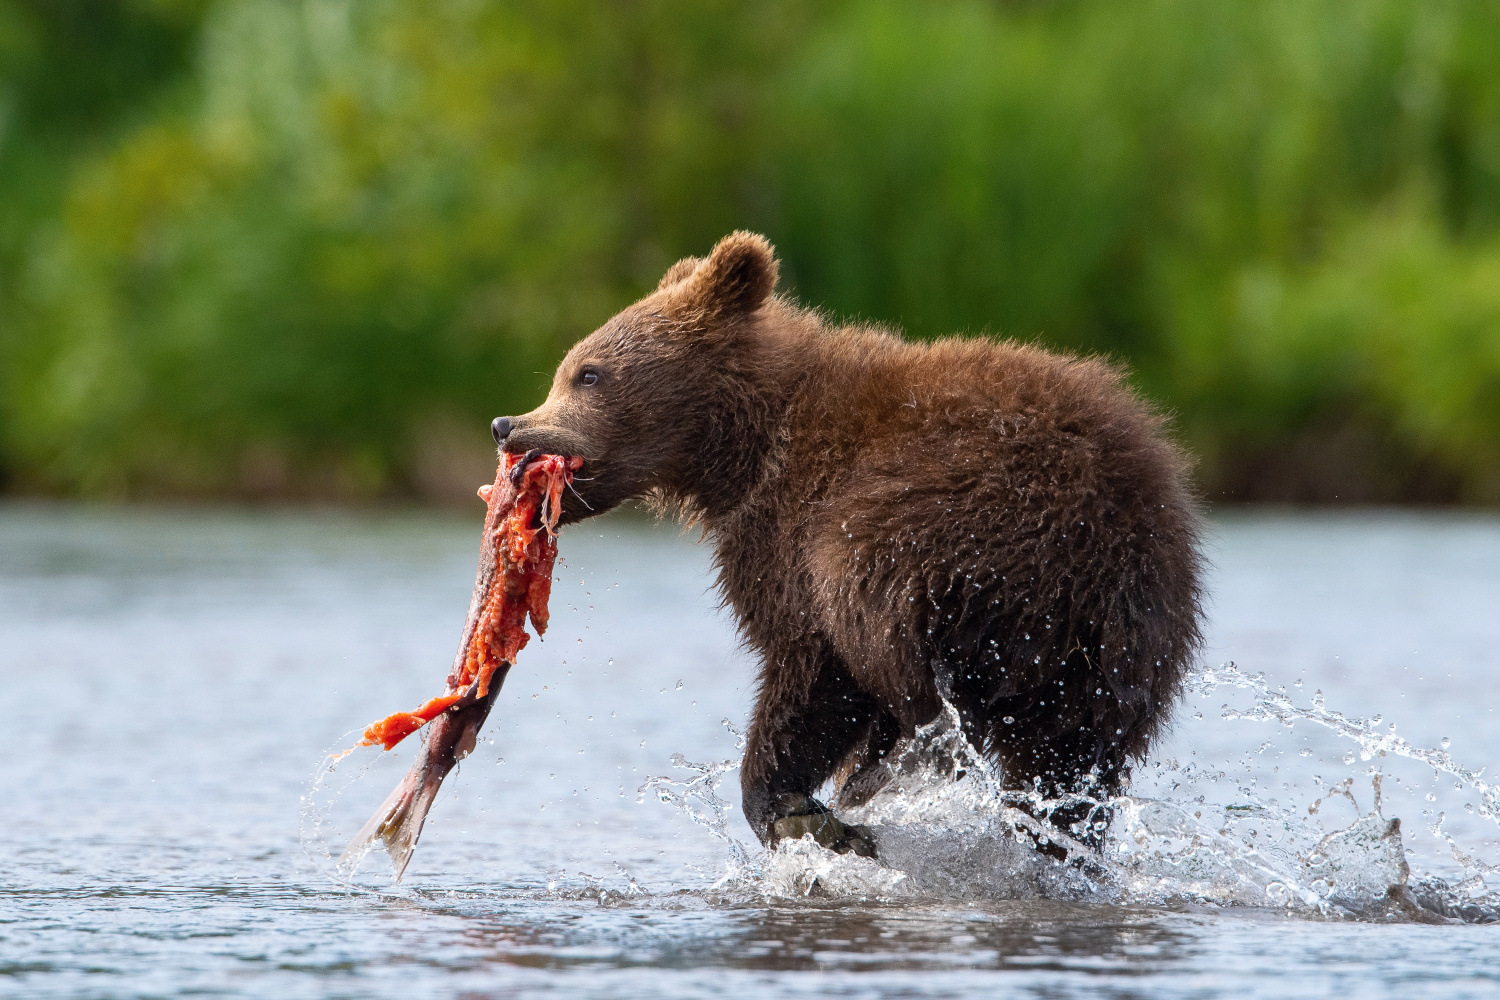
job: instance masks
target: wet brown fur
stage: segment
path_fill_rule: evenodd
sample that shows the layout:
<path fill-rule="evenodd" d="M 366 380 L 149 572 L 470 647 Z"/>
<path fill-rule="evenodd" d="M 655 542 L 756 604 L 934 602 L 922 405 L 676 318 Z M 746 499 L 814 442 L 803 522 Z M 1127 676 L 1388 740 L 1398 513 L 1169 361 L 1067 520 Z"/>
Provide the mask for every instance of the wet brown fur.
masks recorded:
<path fill-rule="evenodd" d="M 1167 720 L 1199 638 L 1199 526 L 1181 452 L 1168 440 L 1161 420 L 1126 387 L 1119 371 L 1101 360 L 1070 358 L 1016 343 L 956 338 L 918 345 L 870 326 L 837 326 L 773 294 L 777 271 L 771 247 L 759 236 L 737 232 L 721 241 L 706 260 L 679 261 L 653 292 L 576 345 L 560 366 L 546 403 L 514 423 L 504 448 L 580 454 L 586 461 L 563 517 L 575 521 L 641 496 L 700 520 L 715 548 L 720 588 L 762 666 L 742 777 L 745 814 L 762 841 L 774 840 L 773 824 L 838 770 L 844 806 L 866 799 L 883 781 L 878 761 L 903 736 L 935 717 L 944 695 L 959 709 L 969 738 L 999 761 L 1008 782 L 1058 794 L 1091 774 L 1105 790 L 1115 790 Z"/>

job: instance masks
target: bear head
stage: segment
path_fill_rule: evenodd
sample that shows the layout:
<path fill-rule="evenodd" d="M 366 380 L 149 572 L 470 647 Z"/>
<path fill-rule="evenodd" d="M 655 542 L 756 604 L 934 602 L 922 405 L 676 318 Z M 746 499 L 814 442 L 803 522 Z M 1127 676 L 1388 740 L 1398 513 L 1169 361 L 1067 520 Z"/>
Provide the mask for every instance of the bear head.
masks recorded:
<path fill-rule="evenodd" d="M 670 267 L 653 293 L 622 311 L 575 345 L 560 363 L 547 399 L 529 414 L 495 419 L 493 433 L 503 451 L 520 455 L 532 451 L 581 457 L 585 461 L 564 504 L 563 519 L 567 523 L 606 511 L 631 498 L 652 497 L 669 502 L 703 502 L 705 489 L 724 489 L 753 457 L 756 426 L 765 418 L 756 385 L 764 369 L 754 346 L 778 278 L 773 247 L 761 236 L 738 231 L 720 240 L 706 259 L 687 258 Z"/>

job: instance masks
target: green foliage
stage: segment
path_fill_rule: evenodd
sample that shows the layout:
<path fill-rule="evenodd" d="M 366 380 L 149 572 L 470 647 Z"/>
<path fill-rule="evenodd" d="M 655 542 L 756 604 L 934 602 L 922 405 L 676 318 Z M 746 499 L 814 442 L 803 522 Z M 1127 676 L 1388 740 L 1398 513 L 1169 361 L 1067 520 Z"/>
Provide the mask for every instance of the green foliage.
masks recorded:
<path fill-rule="evenodd" d="M 488 4 L 470 0 L 242 0 L 118 4 L 111 34 L 44 22 L 37 6 L 0 2 L 1 118 L 0 153 L 0 247 L 2 466 L 20 487 L 97 494 L 308 492 L 353 496 L 433 491 L 432 455 L 484 453 L 488 417 L 534 406 L 565 346 L 648 288 L 669 262 L 740 226 L 768 232 L 797 296 L 839 315 L 897 323 L 916 336 L 983 331 L 1120 357 L 1203 456 L 1206 486 L 1247 497 L 1500 498 L 1500 9 L 1479 0 L 1026 3 Z M 106 87 L 54 81 L 60 46 L 87 36 Z"/>

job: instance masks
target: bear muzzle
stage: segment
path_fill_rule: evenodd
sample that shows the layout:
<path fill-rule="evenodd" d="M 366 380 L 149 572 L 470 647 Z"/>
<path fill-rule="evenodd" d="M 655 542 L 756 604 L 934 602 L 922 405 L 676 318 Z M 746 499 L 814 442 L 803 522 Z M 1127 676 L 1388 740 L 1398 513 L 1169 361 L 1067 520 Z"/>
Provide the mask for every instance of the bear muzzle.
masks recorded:
<path fill-rule="evenodd" d="M 492 424 L 492 435 L 502 451 L 514 454 L 524 454 L 531 451 L 568 456 L 578 456 L 588 460 L 598 457 L 582 436 L 566 428 L 547 424 L 534 425 L 524 422 L 525 418 L 499 417 Z"/>

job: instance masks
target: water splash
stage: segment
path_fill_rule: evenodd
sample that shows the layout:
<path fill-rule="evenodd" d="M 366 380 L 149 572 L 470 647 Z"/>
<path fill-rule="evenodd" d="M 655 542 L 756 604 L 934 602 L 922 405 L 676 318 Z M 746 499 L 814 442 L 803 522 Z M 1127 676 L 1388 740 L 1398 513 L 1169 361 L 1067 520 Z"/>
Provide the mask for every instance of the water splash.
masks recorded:
<path fill-rule="evenodd" d="M 725 844 L 729 852 L 725 870 L 711 888 L 730 883 L 752 881 L 760 876 L 762 871 L 742 842 L 729 833 L 728 826 L 733 805 L 718 794 L 719 785 L 729 773 L 738 769 L 742 760 L 738 757 L 709 763 L 694 763 L 679 753 L 673 753 L 671 761 L 675 767 L 691 772 L 691 777 L 679 778 L 664 776 L 648 778 L 638 789 L 638 801 L 644 801 L 648 794 L 676 808 L 694 823 Z M 726 718 L 721 723 L 736 739 L 735 750 L 744 751 L 745 736 Z"/>
<path fill-rule="evenodd" d="M 363 803 L 351 804 L 343 802 L 344 795 L 357 785 L 362 788 L 381 785 L 385 776 L 402 773 L 408 764 L 398 751 L 382 751 L 379 747 L 353 747 L 360 731 L 350 731 L 341 738 L 340 750 L 326 750 L 300 799 L 299 840 L 303 851 L 315 868 L 335 883 L 349 889 L 357 888 L 355 879 L 363 861 L 379 844 L 378 840 L 364 845 L 351 856 L 341 857 L 343 850 L 361 821 L 356 818 Z"/>
<path fill-rule="evenodd" d="M 1291 729 L 1299 720 L 1317 724 L 1356 744 L 1358 760 L 1365 761 L 1392 756 L 1408 759 L 1430 767 L 1437 774 L 1446 774 L 1456 779 L 1458 788 L 1474 793 L 1478 801 L 1471 804 L 1477 814 L 1500 827 L 1500 790 L 1481 778 L 1481 771 L 1472 771 L 1458 764 L 1448 750 L 1450 743 L 1445 737 L 1439 750 L 1418 748 L 1396 735 L 1394 722 L 1383 732 L 1379 728 L 1383 718 L 1352 718 L 1327 708 L 1321 690 L 1313 692 L 1310 706 L 1297 706 L 1282 686 L 1272 690 L 1264 674 L 1244 674 L 1232 662 L 1215 669 L 1204 669 L 1190 678 L 1190 687 L 1207 696 L 1224 686 L 1250 691 L 1255 700 L 1249 709 L 1240 711 L 1225 707 L 1221 716 L 1227 720 L 1275 721 Z M 1428 829 L 1447 844 L 1451 857 L 1465 873 L 1465 880 L 1477 877 L 1485 882 L 1500 874 L 1500 865 L 1485 864 L 1442 831 L 1443 818 L 1440 813 Z M 1382 788 L 1379 771 L 1372 775 L 1377 812 Z M 1354 763 L 1346 757 L 1345 764 Z"/>
<path fill-rule="evenodd" d="M 581 870 L 570 873 L 565 869 L 561 869 L 549 876 L 545 884 L 546 892 L 552 897 L 563 900 L 590 900 L 602 907 L 628 905 L 652 894 L 648 887 L 641 884 L 637 877 L 617 862 L 610 862 L 615 872 L 604 875 L 595 875 Z"/>
<path fill-rule="evenodd" d="M 674 756 L 674 764 L 691 772 L 686 779 L 652 778 L 640 789 L 679 809 L 731 848 L 725 880 L 737 880 L 775 896 L 1006 898 L 1048 897 L 1154 905 L 1192 904 L 1273 907 L 1319 918 L 1489 922 L 1500 920 L 1500 893 L 1494 886 L 1500 867 L 1486 862 L 1443 829 L 1446 814 L 1432 807 L 1433 791 L 1420 801 L 1428 831 L 1446 848 L 1449 871 L 1415 871 L 1400 819 L 1391 815 L 1392 760 L 1408 761 L 1452 782 L 1452 790 L 1473 797 L 1466 812 L 1500 828 L 1500 798 L 1481 773 L 1461 766 L 1447 750 L 1417 748 L 1375 719 L 1352 718 L 1326 708 L 1320 692 L 1301 705 L 1285 690 L 1229 664 L 1196 672 L 1189 680 L 1190 697 L 1221 697 L 1226 690 L 1249 698 L 1249 705 L 1220 707 L 1222 721 L 1315 726 L 1355 746 L 1336 764 L 1349 772 L 1335 778 L 1292 774 L 1297 763 L 1326 772 L 1329 761 L 1304 747 L 1288 756 L 1285 740 L 1264 740 L 1236 759 L 1215 762 L 1159 760 L 1139 768 L 1127 795 L 1094 798 L 1084 793 L 1051 800 L 1034 791 L 1006 789 L 991 763 L 967 744 L 952 706 L 898 749 L 890 763 L 894 779 L 865 806 L 844 817 L 873 829 L 881 860 L 835 855 L 808 841 L 785 844 L 769 856 L 753 854 L 729 833 L 730 806 L 717 790 L 738 759 L 699 765 Z M 1086 848 L 1087 827 L 1113 815 L 1102 852 Z M 1056 863 L 1034 849 L 1034 843 L 1057 844 L 1070 860 Z M 1051 821 L 1058 815 L 1085 816 L 1065 830 Z M 1358 773 L 1358 762 L 1382 761 Z"/>

